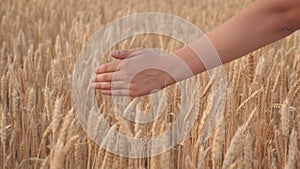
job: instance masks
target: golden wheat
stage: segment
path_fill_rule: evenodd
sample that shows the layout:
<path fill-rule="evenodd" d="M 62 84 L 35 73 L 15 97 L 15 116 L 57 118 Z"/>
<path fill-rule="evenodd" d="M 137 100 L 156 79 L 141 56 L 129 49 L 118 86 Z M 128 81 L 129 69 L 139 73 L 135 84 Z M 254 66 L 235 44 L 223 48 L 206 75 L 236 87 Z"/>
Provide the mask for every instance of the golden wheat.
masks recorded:
<path fill-rule="evenodd" d="M 189 123 L 191 112 L 197 111 L 197 118 L 187 138 L 165 153 L 152 157 L 129 158 L 116 155 L 101 148 L 82 129 L 72 99 L 72 87 L 77 90 L 78 86 L 72 86 L 72 75 L 78 55 L 92 34 L 108 23 L 122 16 L 146 11 L 171 13 L 188 20 L 207 33 L 240 11 L 252 1 L 207 0 L 201 1 L 193 0 L 187 1 L 171 0 L 161 1 L 157 0 L 147 1 L 130 0 L 126 1 L 67 0 L 63 1 L 57 0 L 46 1 L 32 0 L 23 0 L 17 1 L 1 0 L 0 5 L 0 122 L 1 139 L 0 152 L 0 166 L 4 169 L 35 169 L 39 168 L 52 169 L 74 169 L 147 168 L 151 169 L 170 168 L 202 168 L 300 168 L 299 145 L 300 113 L 300 68 L 299 33 L 260 49 L 244 57 L 223 66 L 228 81 L 225 108 L 222 116 L 215 119 L 215 127 L 210 128 L 211 133 L 204 138 L 203 133 L 207 133 L 207 121 L 211 119 L 210 113 L 216 110 L 212 82 L 207 73 L 203 73 L 195 77 L 198 87 L 191 90 L 188 82 L 171 86 L 163 90 L 167 101 L 163 102 L 162 96 L 154 101 L 146 97 L 132 99 L 128 106 L 124 108 L 126 115 L 135 110 L 149 112 L 162 112 L 161 116 L 149 124 L 138 124 L 122 117 L 113 105 L 112 98 L 96 93 L 100 114 L 113 129 L 129 137 L 149 137 L 158 135 L 167 130 L 172 123 L 176 121 L 182 106 L 187 103 L 189 109 L 181 123 Z M 146 34 L 130 37 L 120 42 L 112 49 L 119 49 L 140 47 L 155 48 L 167 51 L 174 50 L 184 45 L 174 39 L 159 35 Z M 126 141 L 115 137 L 103 136 L 105 140 L 103 146 L 121 151 L 135 151 L 126 146 Z M 99 124 L 91 124 L 93 135 L 104 130 Z M 179 131 L 173 131 L 172 135 L 164 141 L 173 142 Z M 109 57 L 105 56 L 103 63 L 113 60 Z M 199 97 L 194 96 L 198 91 Z"/>

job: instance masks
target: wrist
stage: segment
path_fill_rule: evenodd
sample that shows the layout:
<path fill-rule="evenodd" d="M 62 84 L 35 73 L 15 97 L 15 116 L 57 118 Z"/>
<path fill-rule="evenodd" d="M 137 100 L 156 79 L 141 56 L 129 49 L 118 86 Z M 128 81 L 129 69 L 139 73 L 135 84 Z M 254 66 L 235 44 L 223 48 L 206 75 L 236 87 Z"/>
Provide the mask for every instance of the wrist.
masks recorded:
<path fill-rule="evenodd" d="M 199 74 L 200 73 L 205 70 L 203 65 L 200 59 L 194 51 L 187 45 L 183 47 L 172 52 L 172 54 L 181 59 L 189 68 L 193 73 L 193 75 Z"/>
<path fill-rule="evenodd" d="M 185 49 L 189 47 L 185 47 L 173 52 L 165 55 L 160 58 L 162 59 L 158 60 L 158 61 L 163 70 L 164 71 L 169 75 L 165 77 L 167 85 L 168 85 L 184 80 L 197 74 L 193 67 L 194 66 L 190 64 L 192 60 L 189 59 L 193 57 L 192 55 L 196 55 L 189 49 Z"/>

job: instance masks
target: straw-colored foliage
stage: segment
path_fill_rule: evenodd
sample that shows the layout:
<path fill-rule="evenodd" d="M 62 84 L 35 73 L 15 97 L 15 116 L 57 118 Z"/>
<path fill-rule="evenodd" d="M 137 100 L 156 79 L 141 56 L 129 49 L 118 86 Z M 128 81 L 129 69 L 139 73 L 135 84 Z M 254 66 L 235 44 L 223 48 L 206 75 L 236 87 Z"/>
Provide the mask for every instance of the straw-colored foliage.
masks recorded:
<path fill-rule="evenodd" d="M 81 50 L 91 35 L 104 25 L 122 16 L 140 12 L 164 12 L 176 15 L 188 20 L 205 32 L 211 31 L 253 1 L 227 0 L 191 0 L 187 1 L 171 0 L 162 1 L 156 0 L 143 1 L 137 0 L 120 1 L 72 0 L 0 0 L 0 7 L 0 151 L 0 167 L 7 169 L 24 169 L 49 168 L 53 169 L 114 168 L 147 168 L 151 169 L 166 168 L 174 169 L 203 168 L 300 168 L 299 146 L 300 142 L 300 66 L 299 33 L 263 48 L 223 66 L 227 78 L 226 101 L 222 116 L 216 119 L 211 135 L 202 142 L 200 136 L 211 109 L 216 103 L 211 97 L 212 90 L 208 74 L 204 72 L 196 77 L 198 87 L 184 92 L 176 84 L 164 89 L 167 99 L 166 106 L 158 119 L 148 124 L 136 124 L 125 119 L 114 109 L 111 97 L 102 95 L 97 92 L 99 107 L 105 120 L 116 130 L 129 136 L 150 137 L 165 131 L 176 118 L 180 109 L 181 95 L 185 93 L 187 102 L 198 106 L 197 118 L 187 138 L 166 153 L 151 157 L 134 159 L 115 155 L 102 149 L 90 139 L 81 127 L 72 99 L 72 76 L 75 63 Z M 154 48 L 171 51 L 184 45 L 173 39 L 158 35 L 145 34 L 129 38 L 119 43 L 113 48 L 118 49 L 139 47 Z M 133 109 L 148 110 L 152 106 L 147 97 L 139 97 L 137 104 L 129 104 Z M 193 91 L 198 91 L 201 97 L 193 98 Z M 107 146 L 113 146 L 119 140 L 111 140 Z M 104 63 L 112 59 L 107 55 Z M 128 148 L 120 145 L 120 149 Z"/>

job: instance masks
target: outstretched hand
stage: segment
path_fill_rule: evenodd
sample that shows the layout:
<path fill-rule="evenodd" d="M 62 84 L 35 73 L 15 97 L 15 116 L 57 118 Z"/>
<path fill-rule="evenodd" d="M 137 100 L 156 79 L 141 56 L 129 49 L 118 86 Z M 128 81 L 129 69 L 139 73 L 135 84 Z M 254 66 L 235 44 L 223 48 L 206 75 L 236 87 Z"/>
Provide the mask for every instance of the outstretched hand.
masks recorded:
<path fill-rule="evenodd" d="M 176 82 L 169 74 L 163 71 L 164 67 L 167 63 L 164 63 L 166 58 L 160 54 L 147 49 L 139 48 L 131 49 L 119 51 L 115 50 L 111 52 L 111 56 L 117 59 L 117 60 L 101 65 L 95 69 L 96 76 L 94 78 L 91 85 L 92 88 L 101 90 L 102 93 L 106 95 L 125 96 L 134 96 L 134 97 L 146 95 L 156 91 L 163 88 Z"/>

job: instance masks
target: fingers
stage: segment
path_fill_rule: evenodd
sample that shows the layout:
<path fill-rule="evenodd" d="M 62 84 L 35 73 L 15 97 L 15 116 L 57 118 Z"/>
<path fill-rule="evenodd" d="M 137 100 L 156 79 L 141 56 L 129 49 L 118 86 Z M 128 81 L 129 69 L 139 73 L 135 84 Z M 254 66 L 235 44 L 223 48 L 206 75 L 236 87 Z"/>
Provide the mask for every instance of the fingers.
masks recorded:
<path fill-rule="evenodd" d="M 111 73 L 106 73 L 98 74 L 93 78 L 92 82 L 105 82 L 118 81 L 122 80 L 122 78 L 120 74 L 117 73 L 119 72 L 109 72 Z"/>
<path fill-rule="evenodd" d="M 125 89 L 121 89 L 119 90 L 101 90 L 102 93 L 106 95 L 121 96 L 129 96 L 130 94 L 130 90 Z"/>
<path fill-rule="evenodd" d="M 91 88 L 96 89 L 105 90 L 109 90 L 124 89 L 128 89 L 129 87 L 130 86 L 123 81 L 114 81 L 112 82 L 95 82 L 91 84 Z"/>
<path fill-rule="evenodd" d="M 111 62 L 101 65 L 95 69 L 95 73 L 98 74 L 112 72 L 118 71 L 118 67 L 121 62 L 122 61 L 113 61 L 115 62 Z"/>
<path fill-rule="evenodd" d="M 140 50 L 143 48 L 132 48 L 134 49 L 117 50 L 115 50 L 111 51 L 111 55 L 115 58 L 117 59 L 121 59 L 121 60 L 119 60 L 111 62 L 101 65 L 95 69 L 95 73 L 99 74 L 102 73 L 118 71 L 119 65 L 120 64 L 122 59 L 129 58 L 137 55 L 141 54 L 143 50 Z"/>
<path fill-rule="evenodd" d="M 134 93 L 136 92 L 131 91 L 129 88 L 128 84 L 122 81 L 118 81 L 116 82 L 100 82 L 92 83 L 91 86 L 92 89 L 97 89 L 101 90 L 101 91 L 104 95 L 123 96 L 132 96 L 134 97 L 139 96 Z"/>
<path fill-rule="evenodd" d="M 111 56 L 112 56 L 117 59 L 123 59 L 127 58 L 132 57 L 138 54 L 138 50 L 139 51 L 143 48 L 133 48 L 133 49 L 117 50 L 115 50 L 111 51 Z"/>
<path fill-rule="evenodd" d="M 127 83 L 123 81 L 119 81 L 115 82 L 104 82 L 92 83 L 91 86 L 92 89 L 96 89 L 101 91 L 104 95 L 123 96 L 128 96 L 135 97 L 142 96 L 141 94 L 134 90 L 131 90 L 128 83 Z"/>
<path fill-rule="evenodd" d="M 120 60 L 104 64 L 95 69 L 95 71 L 96 75 L 92 81 L 91 88 L 96 89 L 100 89 L 102 93 L 106 95 L 123 96 L 136 96 L 135 92 L 131 91 L 129 88 L 129 84 L 125 82 L 126 80 L 124 76 L 122 76 L 120 68 L 121 60 L 142 54 L 143 54 L 144 49 L 143 51 L 142 48 L 136 48 L 132 49 L 120 50 L 115 50 L 111 52 L 111 55 L 115 58 Z"/>
<path fill-rule="evenodd" d="M 141 54 L 143 50 L 140 50 L 143 48 L 136 48 L 132 49 L 118 50 L 113 50 L 111 53 L 112 56 L 118 59 L 123 59 L 135 56 Z M 111 72 L 119 71 L 119 66 L 121 62 L 121 60 L 119 60 L 111 62 L 101 65 L 95 69 L 95 73 L 98 74 L 106 73 Z"/>

